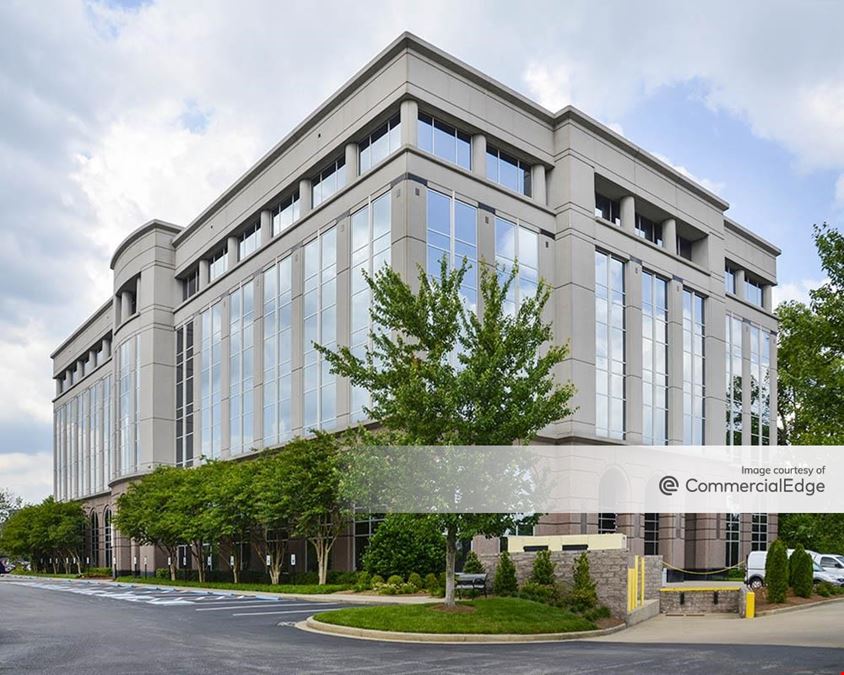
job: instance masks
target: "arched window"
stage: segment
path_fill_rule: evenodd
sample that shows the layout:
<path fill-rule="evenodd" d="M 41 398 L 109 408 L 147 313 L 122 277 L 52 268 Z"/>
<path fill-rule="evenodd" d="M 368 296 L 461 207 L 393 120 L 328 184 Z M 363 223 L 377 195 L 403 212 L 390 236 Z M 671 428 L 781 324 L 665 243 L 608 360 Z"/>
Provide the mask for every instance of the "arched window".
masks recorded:
<path fill-rule="evenodd" d="M 100 539 L 99 520 L 96 512 L 92 512 L 90 520 L 90 564 L 95 567 L 99 565 Z"/>
<path fill-rule="evenodd" d="M 107 507 L 104 512 L 104 538 L 105 560 L 105 566 L 112 569 L 113 563 L 112 529 L 111 522 L 111 510 Z"/>

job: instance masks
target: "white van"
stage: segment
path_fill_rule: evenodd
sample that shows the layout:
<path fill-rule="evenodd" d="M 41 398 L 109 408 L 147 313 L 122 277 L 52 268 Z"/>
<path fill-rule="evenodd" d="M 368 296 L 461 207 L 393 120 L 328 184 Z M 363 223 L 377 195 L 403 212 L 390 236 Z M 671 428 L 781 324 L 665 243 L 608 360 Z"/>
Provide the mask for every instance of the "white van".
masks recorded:
<path fill-rule="evenodd" d="M 765 572 L 765 567 L 768 551 L 753 551 L 748 553 L 745 582 L 751 589 L 756 590 L 764 586 Z M 813 561 L 814 577 L 814 582 L 819 583 L 824 581 L 838 585 L 844 585 L 844 570 L 833 571 L 822 568 L 818 563 L 818 554 L 813 551 L 807 550 Z M 788 549 L 786 554 L 790 557 L 795 549 Z"/>

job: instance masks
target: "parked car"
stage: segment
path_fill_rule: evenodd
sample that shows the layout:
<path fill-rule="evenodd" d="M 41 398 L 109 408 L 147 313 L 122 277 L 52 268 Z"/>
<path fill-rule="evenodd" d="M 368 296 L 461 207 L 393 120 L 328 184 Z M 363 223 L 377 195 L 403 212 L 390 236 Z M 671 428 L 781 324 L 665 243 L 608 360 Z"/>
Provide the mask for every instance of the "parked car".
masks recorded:
<path fill-rule="evenodd" d="M 768 551 L 752 551 L 748 556 L 747 560 L 745 582 L 751 589 L 756 590 L 764 586 L 765 572 L 765 566 Z M 822 581 L 826 581 L 838 585 L 844 585 L 844 569 L 840 570 L 839 573 L 833 573 L 820 567 L 816 561 L 818 554 L 813 551 L 807 550 L 807 552 L 813 560 L 813 564 L 815 568 L 814 575 L 814 582 L 818 583 Z M 786 554 L 790 557 L 795 549 L 788 549 Z"/>
<path fill-rule="evenodd" d="M 834 574 L 844 574 L 844 556 L 833 554 L 818 554 L 816 553 L 812 555 L 813 561 L 819 565 L 824 571 L 833 573 Z"/>

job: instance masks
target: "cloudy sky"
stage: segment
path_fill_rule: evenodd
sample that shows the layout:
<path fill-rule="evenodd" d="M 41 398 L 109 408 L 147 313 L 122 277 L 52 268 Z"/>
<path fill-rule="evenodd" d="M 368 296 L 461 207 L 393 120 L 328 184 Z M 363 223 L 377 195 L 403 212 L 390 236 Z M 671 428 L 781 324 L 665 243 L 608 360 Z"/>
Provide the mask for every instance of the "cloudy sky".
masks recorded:
<path fill-rule="evenodd" d="M 571 102 L 706 185 L 731 203 L 730 216 L 781 246 L 779 297 L 801 297 L 822 278 L 810 239 L 811 224 L 827 220 L 840 226 L 844 212 L 844 54 L 840 42 L 844 5 L 831 2 L 656 3 L 602 2 L 357 2 L 199 1 L 112 2 L 4 0 L 0 5 L 0 325 L 0 485 L 35 500 L 51 492 L 51 352 L 71 330 L 110 296 L 109 258 L 117 242 L 152 216 L 185 224 L 324 99 L 403 30 L 412 31 L 555 111 Z"/>

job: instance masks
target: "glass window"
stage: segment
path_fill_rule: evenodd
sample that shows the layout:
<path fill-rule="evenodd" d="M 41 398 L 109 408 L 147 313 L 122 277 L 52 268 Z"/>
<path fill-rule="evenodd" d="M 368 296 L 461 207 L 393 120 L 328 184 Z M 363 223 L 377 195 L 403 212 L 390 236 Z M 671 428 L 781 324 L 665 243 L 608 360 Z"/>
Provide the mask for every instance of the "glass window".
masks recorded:
<path fill-rule="evenodd" d="M 735 270 L 728 266 L 725 269 L 725 291 L 729 293 L 736 294 L 736 277 Z"/>
<path fill-rule="evenodd" d="M 340 157 L 323 170 L 312 179 L 312 202 L 314 208 L 330 197 L 345 186 L 345 157 Z"/>
<path fill-rule="evenodd" d="M 693 242 L 690 240 L 678 235 L 677 238 L 677 249 L 678 255 L 685 259 L 692 261 L 693 257 Z"/>
<path fill-rule="evenodd" d="M 725 567 L 731 567 L 739 564 L 740 525 L 740 514 L 736 513 L 727 513 L 725 520 Z"/>
<path fill-rule="evenodd" d="M 253 253 L 258 247 L 260 239 L 260 223 L 255 223 L 242 233 L 241 234 L 239 240 L 239 259 L 242 260 Z"/>
<path fill-rule="evenodd" d="M 303 374 L 303 426 L 305 431 L 330 428 L 336 420 L 336 376 L 331 372 L 328 364 L 313 346 L 319 344 L 329 349 L 335 349 L 337 339 L 336 328 L 336 229 L 332 228 L 307 244 L 304 251 L 303 336 L 304 361 Z"/>
<path fill-rule="evenodd" d="M 611 533 L 615 533 L 617 529 L 617 513 L 598 513 L 598 534 Z"/>
<path fill-rule="evenodd" d="M 625 432 L 625 369 L 626 365 L 625 350 L 625 334 L 626 330 L 625 311 L 624 262 L 604 252 L 595 251 L 596 368 L 596 435 L 619 439 L 623 439 Z"/>
<path fill-rule="evenodd" d="M 176 466 L 191 466 L 193 461 L 194 387 L 194 332 L 193 321 L 189 322 L 176 329 Z"/>
<path fill-rule="evenodd" d="M 507 279 L 518 260 L 518 272 L 509 290 L 504 309 L 510 314 L 514 316 L 524 299 L 535 295 L 539 280 L 538 267 L 539 240 L 536 232 L 496 215 L 495 224 L 495 250 L 497 271 L 501 282 Z"/>
<path fill-rule="evenodd" d="M 364 358 L 370 342 L 370 333 L 374 328 L 369 313 L 371 294 L 364 273 L 371 276 L 390 263 L 391 253 L 391 200 L 389 192 L 369 202 L 369 204 L 351 215 L 351 331 L 350 348 L 357 357 Z M 359 421 L 365 418 L 364 408 L 372 403 L 368 393 L 364 388 L 351 386 L 351 416 L 353 421 Z"/>
<path fill-rule="evenodd" d="M 746 279 L 745 284 L 745 297 L 747 301 L 762 308 L 763 302 L 763 292 L 762 285 L 749 279 Z"/>
<path fill-rule="evenodd" d="M 770 334 L 759 326 L 751 324 L 750 329 L 750 362 L 751 380 L 750 385 L 751 399 L 750 403 L 751 423 L 751 445 L 770 445 L 771 408 L 770 403 Z"/>
<path fill-rule="evenodd" d="M 688 289 L 683 289 L 683 393 L 684 445 L 702 445 L 705 441 L 704 429 L 705 421 L 704 341 L 705 335 L 704 306 L 704 297 Z"/>
<path fill-rule="evenodd" d="M 596 202 L 595 213 L 596 216 L 620 226 L 621 225 L 620 212 L 620 206 L 619 201 L 611 199 L 596 192 L 595 197 Z"/>
<path fill-rule="evenodd" d="M 212 256 L 209 262 L 209 280 L 212 281 L 219 277 L 227 271 L 228 265 L 228 257 L 225 249 L 222 249 Z"/>
<path fill-rule="evenodd" d="M 254 312 L 254 282 L 250 281 L 229 294 L 229 389 L 230 427 L 229 446 L 231 455 L 250 450 L 252 446 L 254 416 L 253 412 L 254 380 L 253 366 L 254 360 L 253 326 Z"/>
<path fill-rule="evenodd" d="M 635 231 L 638 236 L 659 246 L 663 246 L 662 231 L 662 225 L 651 220 L 640 214 L 636 214 Z"/>
<path fill-rule="evenodd" d="M 726 360 L 726 445 L 742 445 L 743 423 L 742 412 L 742 323 L 740 319 L 728 313 L 725 320 Z"/>
<path fill-rule="evenodd" d="M 299 209 L 300 206 L 298 190 L 282 201 L 273 214 L 273 236 L 276 236 L 287 229 L 298 219 L 300 214 Z"/>
<path fill-rule="evenodd" d="M 470 135 L 459 130 L 424 113 L 419 113 L 417 127 L 418 137 L 417 141 L 419 148 L 457 165 L 467 170 L 471 170 L 471 139 Z"/>
<path fill-rule="evenodd" d="M 201 360 L 202 368 L 200 384 L 201 390 L 201 419 L 202 455 L 208 458 L 219 458 L 222 445 L 221 401 L 222 327 L 222 302 L 218 301 L 201 314 Z"/>
<path fill-rule="evenodd" d="M 486 157 L 487 175 L 489 179 L 525 196 L 531 196 L 531 171 L 530 166 L 493 147 L 488 147 Z"/>
<path fill-rule="evenodd" d="M 767 550 L 768 530 L 768 518 L 767 513 L 756 513 L 752 515 L 751 526 L 751 551 L 762 551 Z"/>
<path fill-rule="evenodd" d="M 660 513 L 644 513 L 644 555 L 659 555 L 659 537 L 660 517 Z"/>
<path fill-rule="evenodd" d="M 292 437 L 293 424 L 292 411 L 292 257 L 288 256 L 264 272 L 264 358 L 263 405 L 264 443 L 268 446 L 288 440 Z"/>
<path fill-rule="evenodd" d="M 668 419 L 668 311 L 667 303 L 668 281 L 654 274 L 643 271 L 642 278 L 642 291 L 643 381 L 643 443 L 649 445 L 665 445 L 668 441 L 667 423 Z"/>
<path fill-rule="evenodd" d="M 355 552 L 354 556 L 355 560 L 355 569 L 362 569 L 362 559 L 371 538 L 384 519 L 384 514 L 359 513 L 355 515 L 355 529 L 354 538 Z"/>
<path fill-rule="evenodd" d="M 429 275 L 439 276 L 441 260 L 445 257 L 450 270 L 461 265 L 464 259 L 469 264 L 460 289 L 463 299 L 472 310 L 476 312 L 478 287 L 477 273 L 477 208 L 448 195 L 428 188 L 427 209 L 427 271 Z"/>
<path fill-rule="evenodd" d="M 137 471 L 140 443 L 138 428 L 140 399 L 139 354 L 140 336 L 136 335 L 122 343 L 118 349 L 118 408 L 117 412 L 118 432 L 117 438 L 119 463 L 117 468 L 120 476 Z"/>
<path fill-rule="evenodd" d="M 183 287 L 183 300 L 186 300 L 194 295 L 199 289 L 199 271 L 198 266 L 190 275 L 183 280 L 182 289 Z"/>
<path fill-rule="evenodd" d="M 358 144 L 360 161 L 359 165 L 361 174 L 375 166 L 393 152 L 398 149 L 401 143 L 400 117 L 397 115 L 379 127 L 362 141 Z"/>

